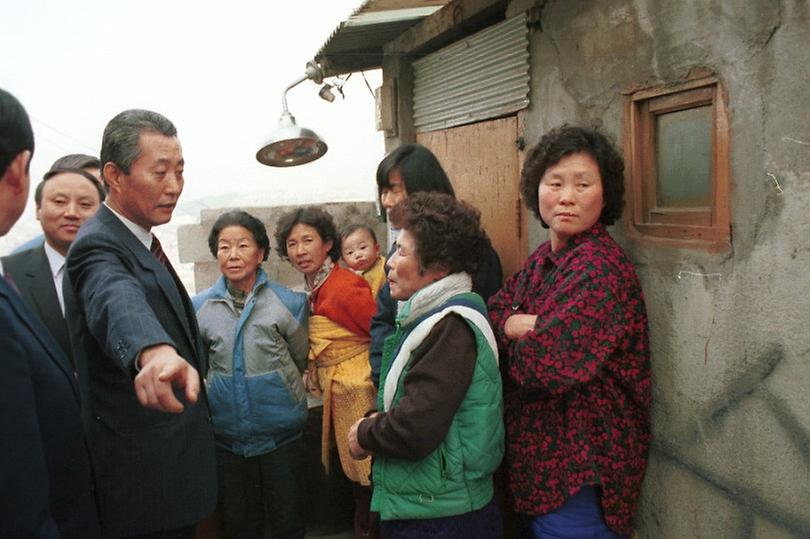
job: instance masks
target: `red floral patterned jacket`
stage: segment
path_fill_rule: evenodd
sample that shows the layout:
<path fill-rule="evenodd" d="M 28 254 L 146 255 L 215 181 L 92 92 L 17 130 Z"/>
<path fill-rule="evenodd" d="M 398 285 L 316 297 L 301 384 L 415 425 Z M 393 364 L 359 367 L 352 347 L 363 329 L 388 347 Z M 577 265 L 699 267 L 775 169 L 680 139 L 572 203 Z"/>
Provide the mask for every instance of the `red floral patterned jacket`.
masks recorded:
<path fill-rule="evenodd" d="M 524 265 L 489 302 L 490 318 L 501 349 L 506 411 L 507 445 L 506 463 L 511 495 L 516 512 L 542 514 L 557 509 L 583 485 L 601 485 L 603 514 L 609 527 L 619 533 L 630 534 L 645 469 L 650 437 L 651 379 L 647 317 L 642 291 L 633 265 L 599 222 L 590 229 L 569 239 L 557 252 L 552 252 L 548 241 L 537 248 Z M 516 340 L 506 339 L 503 328 L 509 315 L 522 313 L 539 315 L 534 330 Z"/>

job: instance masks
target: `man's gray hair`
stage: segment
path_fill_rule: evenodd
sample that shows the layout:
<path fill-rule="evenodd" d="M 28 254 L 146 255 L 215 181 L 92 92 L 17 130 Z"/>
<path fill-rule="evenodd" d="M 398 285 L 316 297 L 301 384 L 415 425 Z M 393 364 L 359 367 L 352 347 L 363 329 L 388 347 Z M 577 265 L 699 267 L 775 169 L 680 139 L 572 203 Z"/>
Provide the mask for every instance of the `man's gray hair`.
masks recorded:
<path fill-rule="evenodd" d="M 153 132 L 169 137 L 175 137 L 178 133 L 173 123 L 161 114 L 151 111 L 140 109 L 130 109 L 122 112 L 115 116 L 106 126 L 103 135 L 100 157 L 102 176 L 104 165 L 109 162 L 113 163 L 126 174 L 129 174 L 132 163 L 141 155 L 141 149 L 139 143 L 140 134 L 146 132 Z"/>

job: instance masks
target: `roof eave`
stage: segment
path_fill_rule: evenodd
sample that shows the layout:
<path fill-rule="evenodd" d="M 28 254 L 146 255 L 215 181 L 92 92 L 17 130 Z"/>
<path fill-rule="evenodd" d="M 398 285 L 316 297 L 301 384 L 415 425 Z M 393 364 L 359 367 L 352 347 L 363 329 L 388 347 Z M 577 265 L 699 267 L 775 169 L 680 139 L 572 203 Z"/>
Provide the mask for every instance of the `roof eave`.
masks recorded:
<path fill-rule="evenodd" d="M 315 56 L 316 61 L 321 65 L 326 76 L 330 76 L 382 67 L 383 59 L 383 46 L 393 40 L 413 26 L 443 7 L 450 0 L 373 0 L 365 2 L 349 19 L 340 23 Z"/>

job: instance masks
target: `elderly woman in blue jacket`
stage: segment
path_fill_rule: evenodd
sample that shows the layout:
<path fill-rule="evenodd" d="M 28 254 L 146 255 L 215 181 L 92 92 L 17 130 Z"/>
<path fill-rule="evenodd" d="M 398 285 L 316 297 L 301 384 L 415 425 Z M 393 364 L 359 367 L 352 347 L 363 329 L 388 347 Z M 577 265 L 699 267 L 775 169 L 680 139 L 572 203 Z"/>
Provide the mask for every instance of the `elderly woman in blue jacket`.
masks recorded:
<path fill-rule="evenodd" d="M 440 537 L 445 538 L 496 538 L 501 536 L 501 517 L 493 496 L 493 475 L 504 453 L 502 390 L 497 360 L 497 347 L 482 298 L 472 291 L 472 276 L 491 245 L 481 228 L 477 210 L 447 194 L 417 193 L 396 205 L 389 216 L 401 230 L 394 255 L 389 260 L 388 281 L 392 297 L 398 301 L 395 332 L 385 340 L 377 410 L 357 422 L 349 432 L 349 447 L 354 459 L 374 455 L 372 510 L 380 513 L 382 538 Z"/>
<path fill-rule="evenodd" d="M 270 281 L 259 265 L 268 257 L 269 241 L 264 224 L 246 212 L 232 211 L 221 215 L 213 225 L 208 240 L 210 250 L 217 259 L 222 275 L 214 285 L 193 299 L 203 340 L 208 351 L 209 365 L 206 383 L 217 447 L 219 505 L 227 537 L 264 538 L 267 523 L 273 536 L 283 538 L 304 537 L 306 525 L 303 503 L 304 450 L 302 436 L 308 412 L 302 376 L 307 360 L 308 348 L 306 296 Z"/>

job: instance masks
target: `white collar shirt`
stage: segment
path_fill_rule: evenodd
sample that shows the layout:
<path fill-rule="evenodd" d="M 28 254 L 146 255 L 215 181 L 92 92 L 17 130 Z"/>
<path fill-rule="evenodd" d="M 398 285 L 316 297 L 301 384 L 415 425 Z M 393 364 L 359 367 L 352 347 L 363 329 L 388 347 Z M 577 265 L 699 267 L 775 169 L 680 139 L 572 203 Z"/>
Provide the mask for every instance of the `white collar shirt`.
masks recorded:
<path fill-rule="evenodd" d="M 65 313 L 63 289 L 62 285 L 65 268 L 65 263 L 66 257 L 57 251 L 46 241 L 44 244 L 44 249 L 49 265 L 63 318 Z"/>
<path fill-rule="evenodd" d="M 105 206 L 121 221 L 128 230 L 133 233 L 136 237 L 146 248 L 146 249 L 151 251 L 151 247 L 153 235 L 150 231 L 131 221 L 112 208 L 105 202 Z"/>

